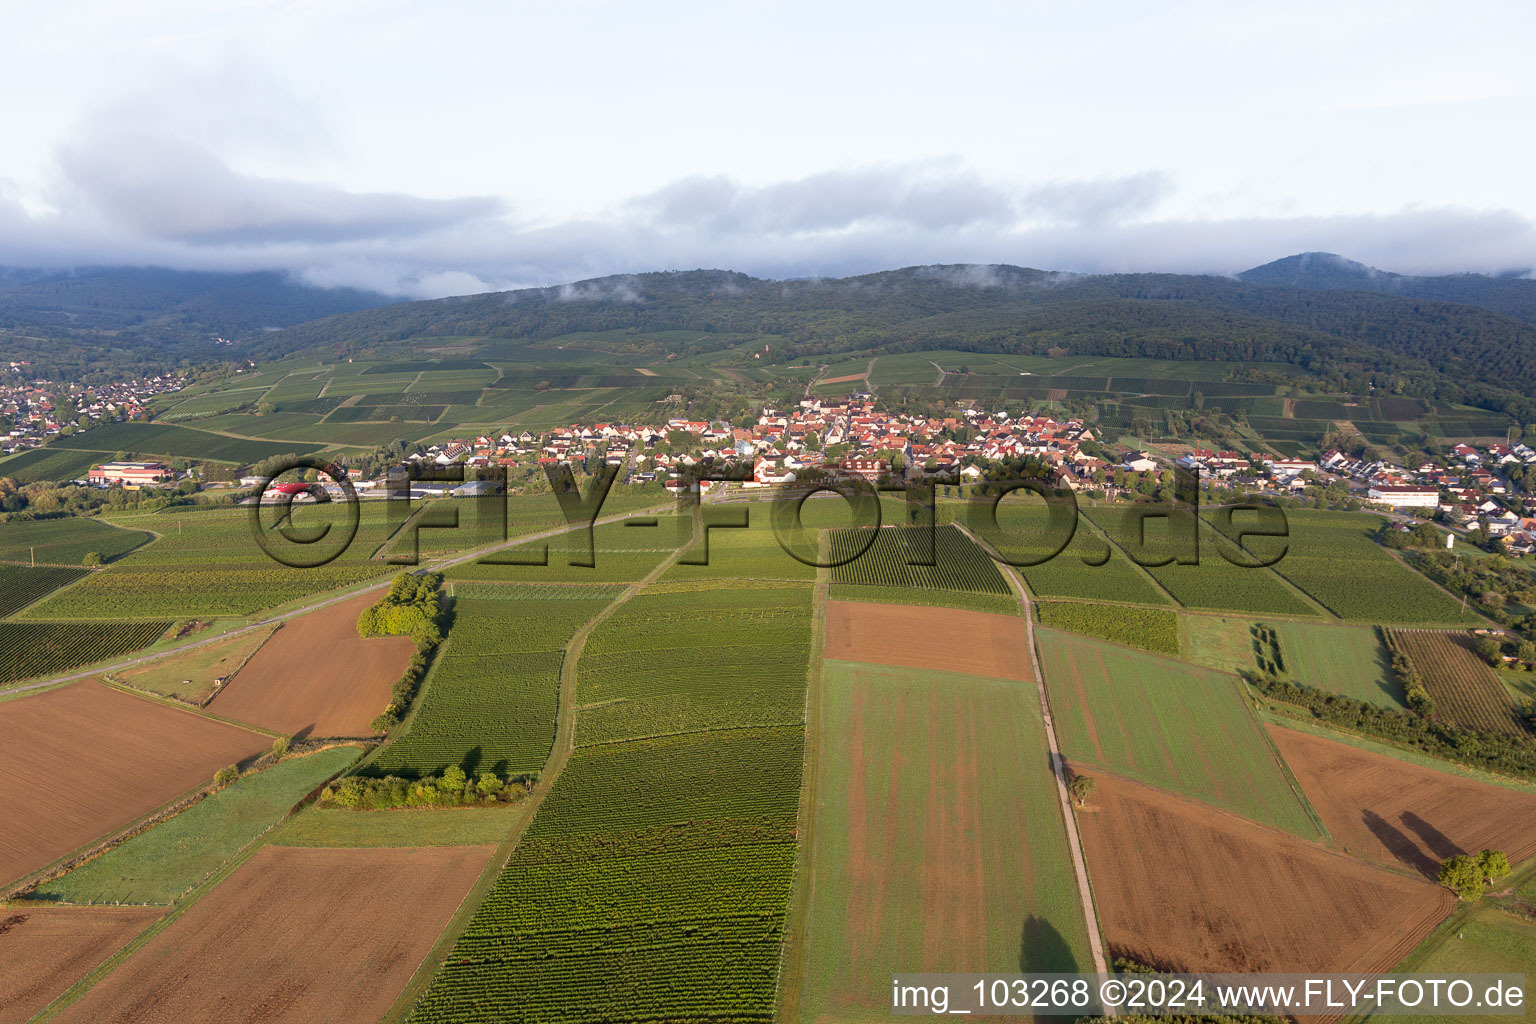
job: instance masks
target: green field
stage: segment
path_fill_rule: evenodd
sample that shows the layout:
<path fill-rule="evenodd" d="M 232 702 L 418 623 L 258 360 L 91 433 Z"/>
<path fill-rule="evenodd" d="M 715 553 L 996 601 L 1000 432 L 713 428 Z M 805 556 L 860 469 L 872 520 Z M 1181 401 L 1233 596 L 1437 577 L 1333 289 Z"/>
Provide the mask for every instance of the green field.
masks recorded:
<path fill-rule="evenodd" d="M 1070 542 L 1060 553 L 1043 562 L 1018 568 L 1033 594 L 1043 598 L 1060 597 L 1166 606 L 1170 602 L 1149 577 L 1120 551 L 1112 547 L 1086 516 L 1080 516 Z M 997 508 L 997 525 L 994 529 L 981 502 L 942 502 L 939 507 L 940 517 L 966 523 L 975 535 L 993 545 L 1004 556 L 1016 562 L 1034 561 L 1048 556 L 1056 545 L 1048 542 L 1047 513 L 1039 499 L 1021 492 L 1004 498 Z"/>
<path fill-rule="evenodd" d="M 88 569 L 57 566 L 34 566 L 0 563 L 0 618 L 8 616 L 59 588 L 75 581 L 88 573 Z"/>
<path fill-rule="evenodd" d="M 120 451 L 132 455 L 147 455 L 246 464 L 282 454 L 308 454 L 320 450 L 324 445 L 281 442 L 250 441 L 182 426 L 124 422 L 106 425 L 55 440 L 51 446 L 64 450 L 104 453 L 109 456 Z"/>
<path fill-rule="evenodd" d="M 0 478 L 9 478 L 21 485 L 42 481 L 60 482 L 85 478 L 92 467 L 102 461 L 97 453 L 72 451 L 48 446 L 28 450 L 0 460 Z"/>
<path fill-rule="evenodd" d="M 1416 975 L 1444 975 L 1476 973 L 1536 975 L 1536 922 L 1494 906 L 1484 905 L 1462 910 L 1434 932 L 1397 970 Z M 1495 1019 L 1485 1015 L 1405 1015 L 1377 1014 L 1370 1019 L 1388 1024 L 1447 1024 Z M 1506 1019 L 1526 1019 L 1529 1011 Z M 1522 892 L 1525 899 L 1530 900 L 1536 893 Z"/>
<path fill-rule="evenodd" d="M 1337 693 L 1388 708 L 1405 708 L 1401 686 L 1391 673 L 1390 660 L 1372 628 L 1340 625 L 1281 621 L 1268 623 L 1279 635 L 1284 674 L 1297 683 Z M 1190 641 L 1190 660 L 1227 672 L 1252 672 L 1258 670 L 1251 630 L 1252 620 L 1193 615 L 1186 618 Z"/>
<path fill-rule="evenodd" d="M 769 506 L 765 503 L 754 503 L 725 506 L 704 505 L 702 509 L 706 523 L 747 520 L 747 528 L 715 528 L 708 531 L 707 547 L 696 543 L 685 552 L 679 562 L 668 569 L 661 579 L 667 582 L 750 578 L 761 579 L 810 581 L 816 579 L 816 569 L 796 559 L 782 548 L 771 523 Z"/>
<path fill-rule="evenodd" d="M 87 553 L 99 553 L 105 561 L 112 561 L 153 539 L 151 534 L 138 529 L 121 529 L 97 519 L 63 518 L 59 519 L 20 521 L 0 524 L 0 561 L 79 566 Z"/>
<path fill-rule="evenodd" d="M 1290 542 L 1286 554 L 1273 568 L 1344 620 L 1386 624 L 1471 624 L 1477 617 L 1461 611 L 1460 602 L 1411 569 L 1398 562 L 1372 539 L 1382 520 L 1372 515 L 1287 509 Z"/>
<path fill-rule="evenodd" d="M 1043 625 L 1173 656 L 1180 655 L 1179 616 L 1173 609 L 1112 606 L 1064 601 L 1044 601 L 1037 605 L 1040 623 Z"/>
<path fill-rule="evenodd" d="M 141 531 L 152 531 L 160 535 L 62 594 L 34 605 L 25 613 L 28 619 L 132 618 L 145 617 L 187 618 L 246 615 L 313 594 L 348 587 L 394 571 L 398 568 L 369 557 L 398 525 L 379 501 L 360 505 L 357 534 L 348 548 L 331 563 L 315 568 L 290 568 L 268 557 L 253 535 L 252 510 L 244 508 L 196 508 L 174 513 L 144 513 L 114 516 L 111 522 L 131 529 L 112 532 L 136 539 Z M 329 525 L 339 539 L 346 522 L 345 507 L 337 504 L 296 508 L 293 524 L 303 531 Z M 309 548 L 282 545 L 279 534 L 271 539 L 281 549 L 305 556 Z"/>
<path fill-rule="evenodd" d="M 1141 653 L 1052 630 L 1041 630 L 1037 635 L 1059 740 L 1067 758 L 1194 798 L 1310 839 L 1321 834 L 1231 677 L 1174 660 Z"/>
<path fill-rule="evenodd" d="M 1243 558 L 1234 545 L 1208 526 L 1197 521 L 1199 564 L 1148 566 L 1146 571 L 1184 607 L 1236 613 L 1267 613 L 1294 616 L 1317 616 L 1317 611 L 1267 568 L 1249 568 L 1234 564 L 1223 553 Z M 1123 548 L 1133 539 L 1133 521 L 1126 516 L 1133 506 L 1127 505 L 1119 509 L 1096 508 L 1092 514 L 1097 524 Z M 1172 557 L 1169 518 L 1153 518 L 1144 523 L 1146 548 L 1141 557 L 1146 563 Z"/>
<path fill-rule="evenodd" d="M 925 590 L 854 584 L 831 584 L 829 591 L 830 600 L 904 604 L 934 607 L 944 607 L 992 613 L 1017 615 L 1021 613 L 1021 604 L 1014 594 L 991 594 L 938 590 Z"/>
<path fill-rule="evenodd" d="M 689 523 L 681 517 L 663 515 L 655 517 L 640 517 L 593 527 L 590 548 L 585 531 L 577 530 L 542 541 L 516 546 L 478 560 L 450 567 L 445 573 L 448 579 L 527 583 L 539 582 L 580 583 L 635 582 L 646 575 L 687 540 Z M 563 521 L 551 520 L 550 526 L 563 525 Z M 655 526 L 634 525 L 654 520 Z M 542 560 L 548 564 L 520 564 Z M 590 560 L 591 565 L 573 564 Z"/>
<path fill-rule="evenodd" d="M 369 761 L 364 770 L 374 777 L 393 775 L 411 778 L 437 774 L 454 764 L 469 772 L 492 771 L 502 776 L 535 774 L 544 767 L 554 736 L 563 651 L 575 632 L 610 603 L 613 597 L 578 587 L 559 595 L 560 588 L 548 585 L 536 587 L 503 586 L 495 596 L 459 597 L 454 600 L 452 628 L 425 681 L 414 716 L 402 726 L 402 732 Z"/>
<path fill-rule="evenodd" d="M 929 532 L 922 526 L 895 526 L 876 530 L 846 529 L 831 531 L 828 544 L 831 560 L 845 563 L 832 567 L 831 578 L 834 583 L 934 591 L 1009 595 L 1011 591 L 993 559 L 950 523 Z"/>
<path fill-rule="evenodd" d="M 526 1019 L 550 1022 L 632 1019 L 638 1006 L 647 1020 L 769 1020 L 773 1012 L 783 927 L 795 861 L 794 829 L 802 753 L 800 729 L 710 733 L 584 748 L 571 759 L 513 857 L 409 1019 L 423 1023 Z"/>
<path fill-rule="evenodd" d="M 287 758 L 270 768 L 247 776 L 62 877 L 40 887 L 33 898 L 70 903 L 166 904 L 174 901 L 228 862 L 239 850 L 279 821 L 297 802 L 352 763 L 361 751 L 354 747 L 334 747 L 308 756 Z"/>
<path fill-rule="evenodd" d="M 487 807 L 421 808 L 378 811 L 355 811 L 316 804 L 291 819 L 274 833 L 271 841 L 276 845 L 315 847 L 404 847 L 472 845 L 498 843 L 506 838 L 520 817 L 516 808 L 503 805 Z"/>
<path fill-rule="evenodd" d="M 822 718 L 817 789 L 819 805 L 811 863 L 813 875 L 801 1020 L 884 1019 L 889 1016 L 889 978 L 914 963 L 936 972 L 1090 971 L 1092 961 L 1033 685 L 945 672 L 827 661 L 822 670 Z"/>
<path fill-rule="evenodd" d="M 577 743 L 584 745 L 706 729 L 795 724 L 802 720 L 805 682 L 812 637 L 811 594 L 809 587 L 763 589 L 744 587 L 700 593 L 643 593 L 625 604 L 591 634 L 579 665 Z M 708 667 L 706 671 L 688 671 L 695 664 Z"/>

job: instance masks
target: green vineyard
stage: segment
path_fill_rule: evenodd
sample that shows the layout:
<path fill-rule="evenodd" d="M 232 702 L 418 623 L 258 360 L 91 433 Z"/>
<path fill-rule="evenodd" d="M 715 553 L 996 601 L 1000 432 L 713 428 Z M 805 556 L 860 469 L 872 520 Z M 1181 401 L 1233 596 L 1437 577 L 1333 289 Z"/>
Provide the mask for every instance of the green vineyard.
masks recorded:
<path fill-rule="evenodd" d="M 832 561 L 842 563 L 831 570 L 834 583 L 870 585 L 928 590 L 1009 594 L 1009 587 L 992 559 L 952 524 L 934 529 L 931 556 L 927 548 L 928 531 L 922 527 L 896 527 L 876 529 L 872 541 L 868 530 L 846 529 L 830 531 Z"/>
<path fill-rule="evenodd" d="M 86 575 L 90 570 L 58 566 L 43 566 L 33 567 L 20 565 L 0 564 L 0 617 L 8 616 L 57 589 Z"/>
<path fill-rule="evenodd" d="M 46 623 L 0 622 L 0 684 L 63 673 L 80 666 L 128 654 L 153 644 L 173 625 L 168 619 L 155 621 Z"/>

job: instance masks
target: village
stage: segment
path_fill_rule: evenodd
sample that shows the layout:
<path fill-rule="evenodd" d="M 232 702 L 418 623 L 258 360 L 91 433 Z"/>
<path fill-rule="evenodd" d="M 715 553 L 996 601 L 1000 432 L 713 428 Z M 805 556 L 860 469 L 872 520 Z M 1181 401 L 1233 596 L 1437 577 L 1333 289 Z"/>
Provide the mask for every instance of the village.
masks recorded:
<path fill-rule="evenodd" d="M 146 418 L 150 401 L 158 396 L 179 391 L 189 383 L 185 378 L 170 374 L 90 386 L 39 379 L 16 381 L 25 376 L 30 364 L 13 360 L 8 365 L 9 374 L 0 375 L 0 422 L 6 424 L 0 443 L 0 452 L 10 454 L 43 445 L 51 438 L 97 422 Z"/>

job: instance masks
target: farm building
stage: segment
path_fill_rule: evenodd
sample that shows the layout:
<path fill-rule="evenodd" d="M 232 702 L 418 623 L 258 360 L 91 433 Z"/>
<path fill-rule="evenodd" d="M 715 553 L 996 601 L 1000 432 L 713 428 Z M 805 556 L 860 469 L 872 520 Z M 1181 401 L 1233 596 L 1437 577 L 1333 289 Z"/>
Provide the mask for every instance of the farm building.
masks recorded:
<path fill-rule="evenodd" d="M 1439 494 L 1437 488 L 1406 485 L 1399 486 L 1387 485 L 1374 485 L 1368 489 L 1368 497 L 1370 501 L 1400 507 L 1437 507 L 1439 503 Z"/>
<path fill-rule="evenodd" d="M 164 482 L 173 478 L 173 474 L 168 467 L 158 462 L 108 462 L 89 470 L 88 478 L 92 483 L 103 485 L 118 483 L 130 486 L 141 486 L 145 484 Z"/>

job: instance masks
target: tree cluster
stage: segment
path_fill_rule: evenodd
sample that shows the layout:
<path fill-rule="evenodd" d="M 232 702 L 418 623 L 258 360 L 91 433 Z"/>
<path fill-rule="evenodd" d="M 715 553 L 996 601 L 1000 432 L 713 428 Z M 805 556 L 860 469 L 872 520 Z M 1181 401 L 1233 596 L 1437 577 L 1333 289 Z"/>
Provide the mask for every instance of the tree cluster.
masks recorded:
<path fill-rule="evenodd" d="M 378 779 L 350 776 L 326 786 L 320 795 L 321 802 L 356 810 L 378 810 L 407 807 L 486 805 L 520 799 L 527 792 L 523 786 L 510 785 L 492 772 L 483 772 L 473 779 L 459 766 L 450 766 L 439 776 L 428 776 L 418 780 L 409 780 L 393 776 Z"/>

